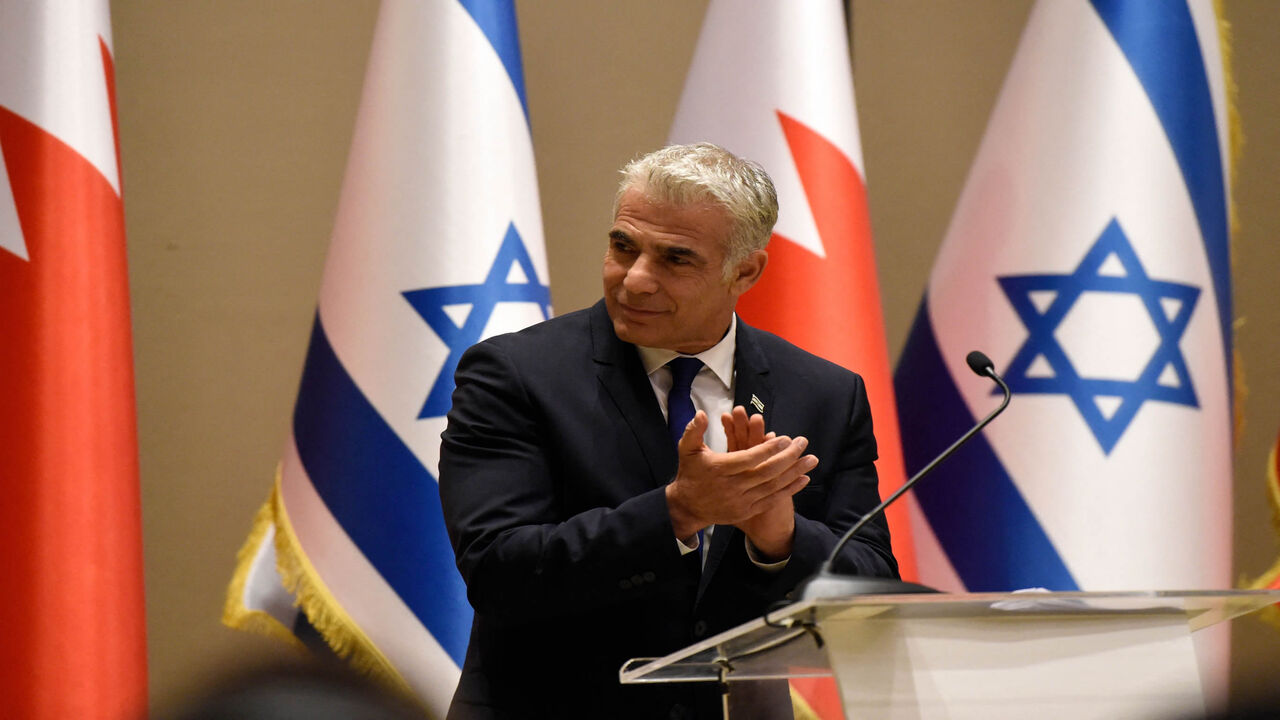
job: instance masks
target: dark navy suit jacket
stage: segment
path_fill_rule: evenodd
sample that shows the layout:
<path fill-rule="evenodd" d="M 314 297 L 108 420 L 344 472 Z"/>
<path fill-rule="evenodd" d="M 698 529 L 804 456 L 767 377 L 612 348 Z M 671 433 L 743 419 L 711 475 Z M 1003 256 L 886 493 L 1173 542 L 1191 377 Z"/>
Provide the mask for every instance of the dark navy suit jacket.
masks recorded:
<path fill-rule="evenodd" d="M 718 526 L 700 572 L 696 554 L 679 555 L 663 489 L 676 476 L 677 456 L 636 348 L 616 337 L 602 301 L 591 308 L 478 343 L 463 356 L 441 449 L 440 488 L 447 525 L 476 619 L 450 718 L 695 717 L 719 711 L 713 685 L 620 686 L 618 667 L 629 657 L 660 656 L 754 618 L 817 570 L 843 531 L 878 503 L 875 442 L 864 384 L 859 376 L 738 321 L 735 402 L 755 414 L 753 395 L 763 407 L 767 431 L 810 439 L 808 451 L 820 458 L 809 485 L 795 496 L 796 526 L 792 557 L 782 572 L 768 573 L 749 562 L 740 529 Z M 870 576 L 897 577 L 886 525 L 881 521 L 868 525 L 843 553 L 837 569 Z"/>

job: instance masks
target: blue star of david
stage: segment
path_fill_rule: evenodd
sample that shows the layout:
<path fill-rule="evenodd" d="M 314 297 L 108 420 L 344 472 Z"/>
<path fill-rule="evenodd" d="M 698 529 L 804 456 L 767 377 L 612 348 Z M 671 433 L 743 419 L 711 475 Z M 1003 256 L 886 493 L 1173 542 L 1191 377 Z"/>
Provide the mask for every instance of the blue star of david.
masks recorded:
<path fill-rule="evenodd" d="M 498 302 L 538 303 L 544 318 L 550 318 L 550 294 L 548 286 L 540 284 L 530 256 L 512 222 L 509 226 L 495 259 L 484 281 L 479 284 L 436 287 L 407 291 L 402 294 L 449 348 L 449 354 L 422 407 L 418 419 L 443 416 L 450 410 L 455 371 L 462 355 L 470 346 L 478 342 Z M 460 326 L 445 311 L 446 306 L 470 305 L 471 309 Z M 511 272 L 517 265 L 523 273 L 525 282 L 508 282 Z"/>
<path fill-rule="evenodd" d="M 1150 279 L 1119 223 L 1113 218 L 1073 272 L 1065 275 L 1042 274 L 998 277 L 998 282 L 1030 334 L 1010 363 L 1005 377 L 1013 392 L 1068 395 L 1107 455 L 1115 447 L 1145 401 L 1159 401 L 1199 408 L 1185 358 L 1178 346 L 1201 292 L 1196 286 Z M 1061 322 L 1084 292 L 1131 294 L 1140 298 L 1159 336 L 1159 345 L 1135 381 L 1080 377 L 1054 334 Z M 1037 358 L 1041 356 L 1052 370 L 1052 377 L 1029 376 L 1027 372 Z M 1032 301 L 1032 294 L 1049 291 L 1053 300 L 1041 311 Z M 1108 418 L 1099 407 L 1099 398 L 1119 399 L 1119 403 Z M 1124 273 L 1101 273 L 1103 263 L 1114 255 Z M 1161 302 L 1165 301 L 1174 312 L 1167 312 Z"/>

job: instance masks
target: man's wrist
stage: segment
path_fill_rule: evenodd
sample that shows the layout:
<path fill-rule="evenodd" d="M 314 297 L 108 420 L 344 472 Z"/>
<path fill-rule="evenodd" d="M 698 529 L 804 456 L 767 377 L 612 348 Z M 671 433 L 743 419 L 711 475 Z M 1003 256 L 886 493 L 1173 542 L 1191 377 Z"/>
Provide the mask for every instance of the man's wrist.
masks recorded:
<path fill-rule="evenodd" d="M 781 521 L 770 523 L 753 522 L 742 527 L 748 544 L 755 552 L 759 559 L 767 563 L 780 562 L 790 557 L 794 543 L 795 531 L 794 515 L 790 515 L 785 524 Z M 762 519 L 758 517 L 752 520 Z"/>
<path fill-rule="evenodd" d="M 789 537 L 784 540 L 759 542 L 749 537 L 747 541 L 759 562 L 768 563 L 782 562 L 790 557 L 793 543 L 793 537 Z"/>
<path fill-rule="evenodd" d="M 785 568 L 790 559 L 790 551 L 784 556 L 777 559 L 765 556 L 754 544 L 749 538 L 744 537 L 744 544 L 746 553 L 750 561 L 757 567 L 768 572 L 776 572 Z"/>
<path fill-rule="evenodd" d="M 708 525 L 703 523 L 692 512 L 688 511 L 680 500 L 674 481 L 666 486 L 665 492 L 669 514 L 676 539 L 689 546 L 696 545 L 697 532 Z"/>

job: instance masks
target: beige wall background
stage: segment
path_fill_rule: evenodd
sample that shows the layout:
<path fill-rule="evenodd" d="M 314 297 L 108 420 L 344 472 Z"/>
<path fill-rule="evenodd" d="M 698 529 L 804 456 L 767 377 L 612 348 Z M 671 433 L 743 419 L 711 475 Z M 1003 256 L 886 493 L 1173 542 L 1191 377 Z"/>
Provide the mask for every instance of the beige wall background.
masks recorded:
<path fill-rule="evenodd" d="M 290 655 L 272 640 L 227 630 L 218 621 L 234 556 L 268 487 L 287 432 L 377 11 L 375 0 L 115 0 L 113 11 L 136 353 L 153 705 L 165 708 L 228 669 Z M 865 160 L 891 354 L 896 358 L 1031 4 L 1026 0 L 854 1 L 853 53 Z M 663 144 L 701 22 L 705 0 L 611 3 L 588 0 L 518 1 L 519 17 L 555 307 L 561 313 L 588 305 L 599 296 L 599 264 L 617 167 L 635 154 Z M 1225 11 L 1235 30 L 1235 73 L 1246 140 L 1235 187 L 1240 223 L 1234 258 L 1239 350 L 1249 390 L 1236 457 L 1235 575 L 1262 573 L 1280 552 L 1263 491 L 1265 455 L 1280 425 L 1276 278 L 1280 276 L 1280 211 L 1275 190 L 1280 149 L 1280 5 L 1264 0 L 1226 0 Z M 1234 624 L 1233 696 L 1272 686 L 1280 657 L 1280 632 L 1249 617 Z"/>

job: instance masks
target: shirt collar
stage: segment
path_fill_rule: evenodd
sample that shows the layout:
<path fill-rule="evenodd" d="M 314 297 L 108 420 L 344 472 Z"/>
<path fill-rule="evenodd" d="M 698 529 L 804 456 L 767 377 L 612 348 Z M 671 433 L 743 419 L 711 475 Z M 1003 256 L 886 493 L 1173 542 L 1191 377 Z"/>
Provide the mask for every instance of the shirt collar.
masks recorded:
<path fill-rule="evenodd" d="M 734 357 L 736 349 L 736 333 L 737 321 L 736 313 L 732 315 L 729 330 L 717 344 L 697 354 L 688 357 L 696 357 L 717 376 L 726 388 L 732 387 Z M 682 355 L 674 350 L 637 346 L 646 374 L 650 375 L 656 370 L 664 366 L 671 360 Z"/>

